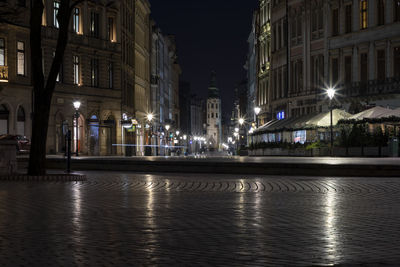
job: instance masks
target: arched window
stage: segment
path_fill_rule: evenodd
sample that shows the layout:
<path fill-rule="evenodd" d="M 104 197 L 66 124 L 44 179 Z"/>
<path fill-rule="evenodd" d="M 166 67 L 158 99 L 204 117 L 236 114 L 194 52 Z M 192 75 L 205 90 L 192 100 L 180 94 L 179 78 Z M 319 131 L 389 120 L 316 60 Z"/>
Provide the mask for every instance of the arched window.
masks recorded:
<path fill-rule="evenodd" d="M 8 134 L 8 127 L 9 111 L 5 105 L 0 105 L 0 135 L 4 134 Z"/>
<path fill-rule="evenodd" d="M 18 109 L 17 114 L 17 135 L 25 136 L 25 112 L 23 108 L 23 107 L 20 106 Z"/>

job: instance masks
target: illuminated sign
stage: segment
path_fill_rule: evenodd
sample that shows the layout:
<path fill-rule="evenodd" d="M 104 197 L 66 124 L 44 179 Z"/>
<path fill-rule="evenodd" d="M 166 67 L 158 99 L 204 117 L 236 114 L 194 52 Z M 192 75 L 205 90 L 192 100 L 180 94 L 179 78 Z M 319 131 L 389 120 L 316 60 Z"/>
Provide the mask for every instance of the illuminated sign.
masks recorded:
<path fill-rule="evenodd" d="M 285 111 L 282 111 L 278 112 L 276 116 L 277 120 L 282 120 L 286 118 L 285 115 Z"/>

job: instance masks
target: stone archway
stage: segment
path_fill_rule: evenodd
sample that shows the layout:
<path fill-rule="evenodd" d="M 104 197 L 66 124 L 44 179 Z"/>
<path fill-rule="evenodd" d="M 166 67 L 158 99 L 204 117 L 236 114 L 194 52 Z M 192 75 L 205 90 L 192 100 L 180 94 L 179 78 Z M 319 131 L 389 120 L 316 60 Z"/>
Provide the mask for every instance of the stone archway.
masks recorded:
<path fill-rule="evenodd" d="M 100 132 L 99 130 L 100 126 L 100 122 L 97 115 L 93 115 L 89 118 L 88 123 L 88 154 L 93 156 L 97 156 L 100 155 L 100 147 L 99 136 Z"/>
<path fill-rule="evenodd" d="M 55 139 L 54 144 L 55 142 L 55 152 L 58 153 L 65 153 L 66 149 L 66 130 L 68 130 L 69 124 L 65 119 L 61 112 L 57 112 L 55 116 Z"/>
<path fill-rule="evenodd" d="M 109 115 L 104 121 L 103 125 L 104 151 L 106 155 L 116 155 L 116 147 L 113 145 L 116 144 L 116 123 L 115 118 L 113 115 Z"/>

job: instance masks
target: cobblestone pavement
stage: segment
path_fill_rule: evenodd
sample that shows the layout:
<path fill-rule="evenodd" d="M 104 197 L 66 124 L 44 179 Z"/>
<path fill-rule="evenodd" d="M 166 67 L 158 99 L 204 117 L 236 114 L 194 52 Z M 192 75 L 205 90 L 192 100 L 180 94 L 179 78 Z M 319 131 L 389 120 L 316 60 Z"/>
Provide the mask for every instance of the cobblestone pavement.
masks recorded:
<path fill-rule="evenodd" d="M 230 265 L 278 266 L 297 265 L 301 266 L 318 265 L 361 265 L 365 266 L 388 265 L 398 266 L 400 262 L 400 179 L 393 178 L 277 177 L 210 175 L 158 175 L 86 172 L 89 181 L 76 183 L 64 182 L 0 182 L 0 266 L 126 266 L 149 265 Z"/>

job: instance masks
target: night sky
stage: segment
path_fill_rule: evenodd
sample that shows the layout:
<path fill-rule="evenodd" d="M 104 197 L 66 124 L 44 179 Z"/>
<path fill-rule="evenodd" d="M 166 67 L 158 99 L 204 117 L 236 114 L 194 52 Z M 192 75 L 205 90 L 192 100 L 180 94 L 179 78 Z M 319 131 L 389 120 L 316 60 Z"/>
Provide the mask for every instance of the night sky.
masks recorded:
<path fill-rule="evenodd" d="M 248 47 L 247 40 L 251 30 L 252 16 L 259 0 L 204 0 L 200 1 L 186 0 L 150 0 L 152 16 L 164 34 L 176 34 L 178 50 L 178 60 L 183 71 L 181 79 L 190 82 L 192 87 L 192 92 L 206 99 L 211 70 L 215 70 L 217 74 L 218 86 L 221 91 L 223 112 L 227 116 L 232 109 L 235 84 L 244 79 L 246 75 L 244 68 Z"/>

